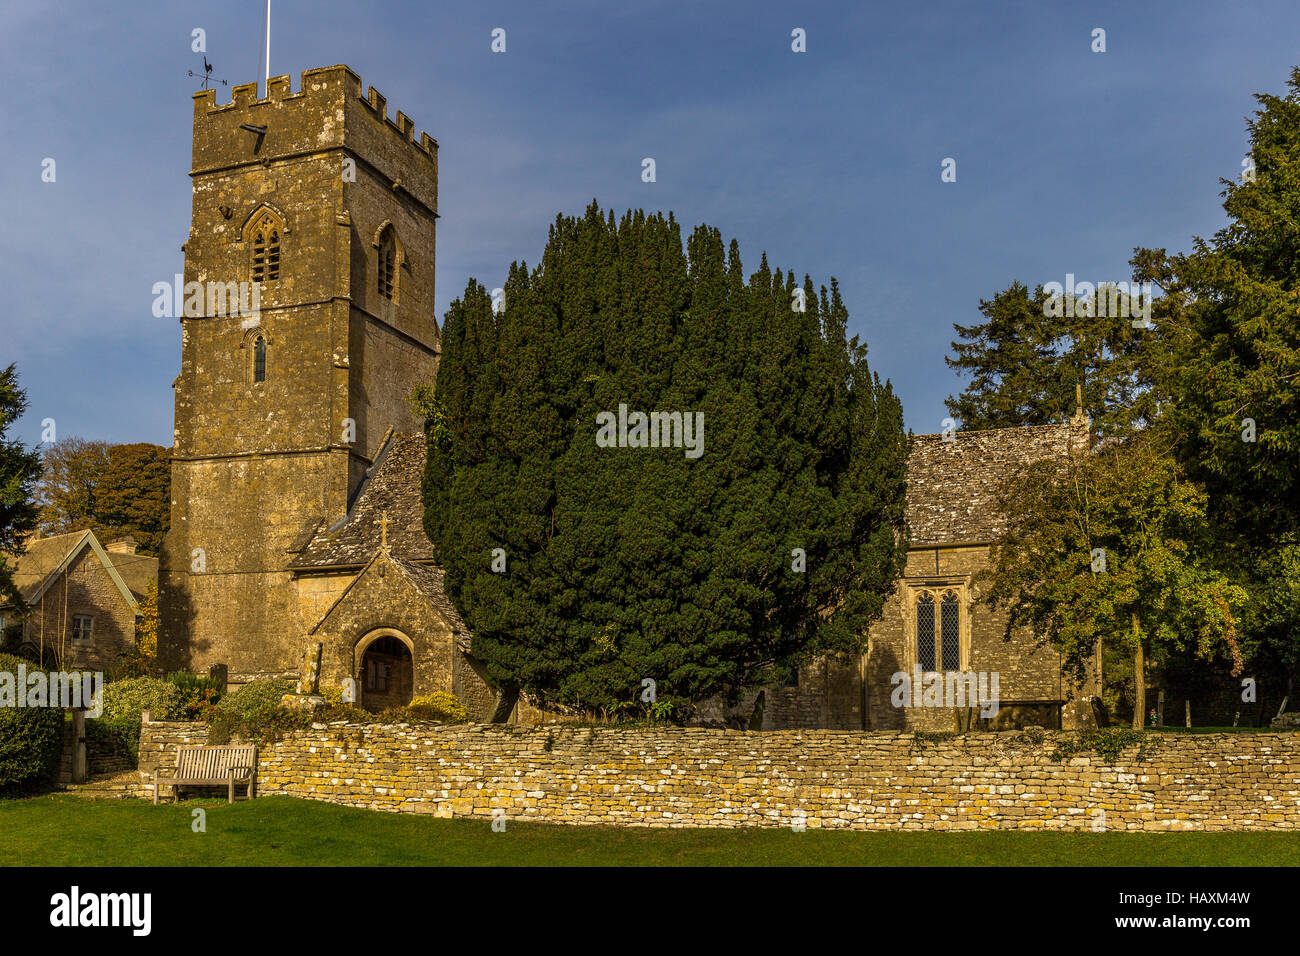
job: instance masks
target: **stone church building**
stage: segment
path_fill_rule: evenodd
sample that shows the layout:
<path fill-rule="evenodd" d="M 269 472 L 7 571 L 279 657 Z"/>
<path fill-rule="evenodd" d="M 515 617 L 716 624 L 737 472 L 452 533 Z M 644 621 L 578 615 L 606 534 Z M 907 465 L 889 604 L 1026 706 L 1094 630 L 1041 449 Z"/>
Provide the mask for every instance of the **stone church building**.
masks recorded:
<path fill-rule="evenodd" d="M 407 400 L 415 384 L 433 382 L 440 348 L 434 301 L 438 144 L 399 111 L 390 119 L 385 98 L 342 65 L 303 72 L 298 93 L 287 75 L 271 78 L 263 97 L 254 83 L 233 88 L 231 103 L 218 106 L 213 89 L 194 94 L 191 229 L 183 247 L 185 283 L 215 284 L 256 283 L 260 307 L 251 314 L 207 314 L 181 317 L 182 364 L 175 382 L 172 526 L 159 569 L 161 661 L 166 668 L 224 672 L 229 683 L 296 674 L 306 647 L 321 643 L 323 685 L 355 679 L 361 705 L 375 711 L 436 690 L 456 693 L 477 720 L 490 715 L 495 697 L 472 653 L 471 635 L 446 595 L 422 525 L 420 489 L 425 453 L 420 421 Z M 890 676 L 914 668 L 999 671 L 1003 707 L 1037 724 L 1076 723 L 1078 696 L 1062 685 L 1058 657 L 1023 638 L 1004 643 L 1000 618 L 975 605 L 971 581 L 999 527 L 989 507 L 991 493 L 1024 463 L 1087 449 L 1089 424 L 1080 414 L 1071 424 L 916 437 L 909 462 L 908 514 L 913 542 L 904 576 L 860 661 L 810 664 L 784 687 L 764 689 L 763 727 L 951 727 L 952 711 L 892 707 Z M 533 720 L 540 716 L 523 701 L 512 719 Z"/>

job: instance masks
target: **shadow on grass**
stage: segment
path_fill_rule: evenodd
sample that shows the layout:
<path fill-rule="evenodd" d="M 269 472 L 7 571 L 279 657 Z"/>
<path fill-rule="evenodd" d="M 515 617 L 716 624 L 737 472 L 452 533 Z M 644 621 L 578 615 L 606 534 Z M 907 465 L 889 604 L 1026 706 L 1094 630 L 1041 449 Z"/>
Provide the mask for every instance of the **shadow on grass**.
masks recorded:
<path fill-rule="evenodd" d="M 810 830 L 800 833 L 778 828 L 657 828 L 554 825 L 508 821 L 505 832 L 494 832 L 488 819 L 436 819 L 423 815 L 369 811 L 280 796 L 227 804 L 222 800 L 193 800 L 157 807 L 140 800 L 89 800 L 67 794 L 0 802 L 0 865 L 11 866 L 441 866 L 583 866 L 632 865 L 671 866 L 1271 866 L 1292 865 L 1300 855 L 1300 831 L 1183 833 L 967 831 L 962 832 Z M 204 810 L 206 832 L 193 831 L 197 810 Z"/>

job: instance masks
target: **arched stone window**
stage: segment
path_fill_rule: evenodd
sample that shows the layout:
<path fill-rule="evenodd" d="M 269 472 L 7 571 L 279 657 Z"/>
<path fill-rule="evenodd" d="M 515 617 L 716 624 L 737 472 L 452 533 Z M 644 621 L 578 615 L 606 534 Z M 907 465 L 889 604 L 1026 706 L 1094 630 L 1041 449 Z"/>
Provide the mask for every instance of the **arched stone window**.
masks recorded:
<path fill-rule="evenodd" d="M 285 231 L 284 224 L 274 212 L 267 208 L 263 208 L 252 218 L 246 231 L 246 239 L 250 253 L 250 277 L 252 282 L 261 283 L 277 280 L 280 276 L 281 264 L 281 242 Z"/>
<path fill-rule="evenodd" d="M 935 671 L 935 610 L 933 596 L 926 591 L 918 597 L 916 609 L 917 659 L 922 672 Z"/>
<path fill-rule="evenodd" d="M 253 352 L 253 381 L 257 383 L 264 382 L 266 377 L 267 344 L 264 336 L 258 335 L 255 340 Z"/>
<path fill-rule="evenodd" d="M 941 670 L 952 671 L 961 669 L 960 636 L 960 608 L 957 596 L 949 590 L 943 596 L 940 607 Z"/>
<path fill-rule="evenodd" d="M 380 234 L 377 264 L 377 290 L 382 297 L 391 301 L 395 300 L 399 260 L 396 238 L 393 228 L 390 224 Z"/>
<path fill-rule="evenodd" d="M 963 668 L 962 599 L 957 589 L 948 588 L 940 591 L 921 590 L 917 592 L 914 607 L 916 661 L 922 671 L 957 671 Z"/>

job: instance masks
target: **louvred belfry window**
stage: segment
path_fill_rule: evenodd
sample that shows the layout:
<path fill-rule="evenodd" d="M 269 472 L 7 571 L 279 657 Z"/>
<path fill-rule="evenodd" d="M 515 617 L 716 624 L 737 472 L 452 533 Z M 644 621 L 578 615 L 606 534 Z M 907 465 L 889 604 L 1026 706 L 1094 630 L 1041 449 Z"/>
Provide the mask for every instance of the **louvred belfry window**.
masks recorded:
<path fill-rule="evenodd" d="M 281 239 L 283 227 L 276 218 L 268 212 L 261 215 L 253 224 L 250 230 L 249 239 L 251 246 L 251 277 L 253 282 L 261 283 L 278 279 L 280 275 L 281 257 Z"/>
<path fill-rule="evenodd" d="M 385 231 L 380 243 L 377 267 L 378 283 L 378 292 L 384 298 L 390 300 L 394 298 L 396 275 L 396 245 L 392 229 L 390 228 Z"/>

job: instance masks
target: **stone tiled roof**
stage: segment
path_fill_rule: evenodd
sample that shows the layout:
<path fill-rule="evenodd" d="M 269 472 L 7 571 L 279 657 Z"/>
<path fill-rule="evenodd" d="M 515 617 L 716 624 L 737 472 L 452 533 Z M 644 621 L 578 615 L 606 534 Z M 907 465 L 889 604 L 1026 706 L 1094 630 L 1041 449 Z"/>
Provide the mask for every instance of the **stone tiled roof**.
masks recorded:
<path fill-rule="evenodd" d="M 954 432 L 946 442 L 940 434 L 913 436 L 908 462 L 907 513 L 912 546 L 985 542 L 995 539 L 1006 525 L 994 506 L 999 492 L 1029 464 L 1053 458 L 1067 460 L 1074 423 Z"/>
<path fill-rule="evenodd" d="M 423 434 L 396 433 L 392 435 L 363 484 L 345 519 L 333 530 L 322 525 L 288 567 L 300 571 L 365 566 L 381 544 L 381 519 L 386 512 L 388 519 L 387 537 L 392 555 L 399 560 L 418 562 L 433 561 L 433 552 L 422 525 L 421 481 L 425 463 L 425 439 Z"/>
<path fill-rule="evenodd" d="M 444 618 L 452 629 L 457 644 L 467 652 L 471 650 L 471 633 L 445 592 L 443 585 L 444 571 L 437 567 L 415 564 L 395 558 L 394 563 L 410 578 L 417 589 Z"/>
<path fill-rule="evenodd" d="M 109 559 L 129 589 L 138 601 L 146 599 L 149 584 L 157 584 L 159 559 L 148 555 L 107 552 Z"/>

